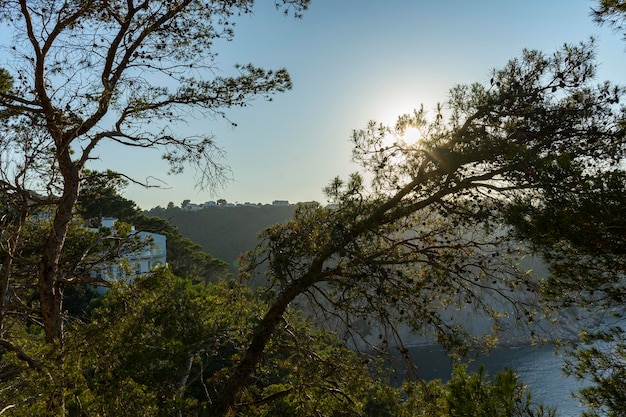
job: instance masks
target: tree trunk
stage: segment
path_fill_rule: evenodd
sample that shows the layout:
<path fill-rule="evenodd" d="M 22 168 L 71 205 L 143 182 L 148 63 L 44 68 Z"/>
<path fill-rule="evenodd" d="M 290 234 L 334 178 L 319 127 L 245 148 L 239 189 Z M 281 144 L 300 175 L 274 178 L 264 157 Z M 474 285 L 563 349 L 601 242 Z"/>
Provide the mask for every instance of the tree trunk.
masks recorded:
<path fill-rule="evenodd" d="M 262 357 L 265 347 L 272 336 L 277 326 L 280 322 L 289 303 L 294 297 L 292 296 L 285 296 L 284 292 L 275 302 L 256 328 L 252 340 L 243 357 L 223 388 L 219 392 L 217 398 L 211 406 L 209 415 L 212 417 L 221 417 L 226 415 L 235 405 L 237 396 L 244 386 L 256 368 Z"/>
<path fill-rule="evenodd" d="M 59 281 L 59 265 L 69 226 L 74 214 L 74 208 L 78 198 L 81 170 L 71 159 L 70 153 L 66 150 L 59 153 L 58 158 L 63 178 L 63 192 L 56 209 L 49 234 L 42 254 L 38 280 L 39 298 L 46 343 L 54 345 L 56 349 L 57 359 L 55 364 L 63 375 L 63 319 L 62 314 L 63 288 Z M 47 403 L 46 415 L 51 417 L 62 416 L 66 414 L 65 403 L 64 378 L 62 377 L 55 388 L 50 394 Z"/>
<path fill-rule="evenodd" d="M 38 285 L 40 306 L 45 333 L 45 339 L 47 343 L 62 343 L 62 332 L 63 328 L 62 315 L 63 287 L 58 283 L 59 264 L 69 225 L 74 213 L 74 208 L 78 198 L 80 182 L 80 169 L 74 164 L 68 151 L 62 151 L 59 156 L 59 163 L 64 180 L 63 192 L 56 210 L 49 235 L 43 251 L 39 270 Z"/>
<path fill-rule="evenodd" d="M 266 346 L 274 333 L 288 307 L 290 302 L 312 285 L 322 280 L 321 267 L 325 255 L 313 261 L 308 272 L 303 277 L 284 289 L 273 302 L 270 308 L 256 327 L 249 345 L 245 352 L 243 357 L 225 384 L 219 391 L 216 399 L 210 407 L 209 416 L 214 417 L 224 417 L 236 404 L 237 396 L 246 384 L 261 360 Z"/>
<path fill-rule="evenodd" d="M 5 242 L 6 250 L 6 258 L 1 266 L 0 279 L 0 338 L 4 337 L 5 322 L 4 320 L 7 315 L 7 304 L 9 300 L 9 292 L 13 263 L 15 254 L 18 248 L 20 236 L 22 228 L 26 221 L 27 217 L 26 208 L 21 211 L 20 219 L 12 231 L 11 229 L 11 225 L 5 226 L 5 230 L 9 229 L 10 236 L 7 237 Z"/>

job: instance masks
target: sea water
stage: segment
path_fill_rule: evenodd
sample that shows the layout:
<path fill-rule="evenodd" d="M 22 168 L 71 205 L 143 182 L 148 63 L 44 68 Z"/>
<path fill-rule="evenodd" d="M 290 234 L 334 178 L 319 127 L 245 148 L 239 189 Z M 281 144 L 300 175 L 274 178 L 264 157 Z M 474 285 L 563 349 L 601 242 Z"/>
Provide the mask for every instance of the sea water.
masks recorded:
<path fill-rule="evenodd" d="M 575 378 L 566 376 L 562 371 L 563 361 L 563 356 L 555 352 L 554 347 L 550 346 L 535 347 L 531 346 L 520 347 L 504 347 L 498 348 L 485 355 L 478 356 L 470 365 L 469 370 L 477 370 L 481 364 L 489 375 L 494 375 L 506 367 L 513 369 L 517 374 L 520 380 L 527 386 L 531 393 L 533 402 L 557 409 L 557 416 L 564 417 L 579 417 L 584 409 L 572 394 L 583 387 L 583 383 Z M 410 354 L 420 377 L 427 380 L 438 379 L 445 381 L 450 377 L 452 366 L 451 360 L 440 348 L 420 346 L 410 348 Z"/>

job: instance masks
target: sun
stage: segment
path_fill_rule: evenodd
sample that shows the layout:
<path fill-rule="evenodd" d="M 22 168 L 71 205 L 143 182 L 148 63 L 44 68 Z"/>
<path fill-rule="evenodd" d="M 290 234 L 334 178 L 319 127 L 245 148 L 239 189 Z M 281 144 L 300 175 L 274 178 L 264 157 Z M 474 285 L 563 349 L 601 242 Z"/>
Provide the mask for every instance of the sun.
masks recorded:
<path fill-rule="evenodd" d="M 382 138 L 382 143 L 383 148 L 388 148 L 407 149 L 415 147 L 423 137 L 423 132 L 418 128 L 410 126 L 403 129 L 398 129 L 398 127 L 388 126 L 388 129 L 386 133 Z"/>
<path fill-rule="evenodd" d="M 418 128 L 414 127 L 409 127 L 405 129 L 404 133 L 401 137 L 402 142 L 406 144 L 411 145 L 415 144 L 420 141 L 422 137 L 422 133 Z"/>
<path fill-rule="evenodd" d="M 400 103 L 393 102 L 387 107 L 380 107 L 379 118 L 375 120 L 387 129 L 387 133 L 382 140 L 383 147 L 393 147 L 410 148 L 415 146 L 427 136 L 429 122 L 430 118 L 423 105 L 417 107 L 411 106 L 405 101 L 399 100 Z"/>

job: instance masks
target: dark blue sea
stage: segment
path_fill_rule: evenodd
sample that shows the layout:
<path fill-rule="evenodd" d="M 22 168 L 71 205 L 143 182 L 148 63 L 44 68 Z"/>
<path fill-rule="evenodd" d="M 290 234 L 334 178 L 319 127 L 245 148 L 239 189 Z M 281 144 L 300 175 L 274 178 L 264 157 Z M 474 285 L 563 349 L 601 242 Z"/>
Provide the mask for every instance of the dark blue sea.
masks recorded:
<path fill-rule="evenodd" d="M 505 367 L 515 370 L 521 380 L 528 386 L 534 402 L 557 408 L 557 416 L 564 417 L 570 417 L 579 416 L 584 410 L 577 399 L 573 398 L 571 394 L 583 386 L 582 382 L 564 375 L 562 371 L 563 357 L 556 353 L 552 346 L 533 347 L 528 345 L 520 347 L 504 347 L 496 349 L 485 356 L 480 356 L 472 362 L 470 369 L 478 370 L 479 364 L 483 364 L 485 369 L 492 376 Z M 418 367 L 419 376 L 427 380 L 435 379 L 448 380 L 452 367 L 451 362 L 446 354 L 436 347 L 420 347 L 410 348 L 411 358 Z"/>

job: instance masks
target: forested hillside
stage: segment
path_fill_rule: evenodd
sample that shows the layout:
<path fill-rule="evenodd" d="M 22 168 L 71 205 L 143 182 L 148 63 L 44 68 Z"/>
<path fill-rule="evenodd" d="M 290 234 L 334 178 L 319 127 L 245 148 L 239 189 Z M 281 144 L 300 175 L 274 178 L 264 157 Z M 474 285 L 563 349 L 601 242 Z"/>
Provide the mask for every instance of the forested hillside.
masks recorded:
<path fill-rule="evenodd" d="M 185 211 L 177 207 L 165 209 L 159 208 L 154 208 L 146 212 L 147 215 L 160 217 L 168 220 L 177 227 L 182 235 L 201 245 L 208 253 L 228 263 L 231 272 L 236 273 L 238 264 L 238 258 L 245 252 L 254 248 L 259 242 L 258 233 L 272 225 L 285 222 L 293 217 L 295 206 L 267 206 L 251 207 L 247 206 L 239 207 L 211 207 L 197 211 Z"/>

